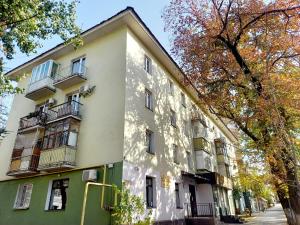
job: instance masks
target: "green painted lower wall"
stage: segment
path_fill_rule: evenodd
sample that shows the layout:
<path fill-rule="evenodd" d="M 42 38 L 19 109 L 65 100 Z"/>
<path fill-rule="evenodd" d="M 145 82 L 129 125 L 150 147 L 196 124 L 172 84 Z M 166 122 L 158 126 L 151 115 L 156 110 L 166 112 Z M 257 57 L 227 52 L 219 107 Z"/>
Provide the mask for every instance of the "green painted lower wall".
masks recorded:
<path fill-rule="evenodd" d="M 64 172 L 56 174 L 20 179 L 17 179 L 0 182 L 0 225 L 80 225 L 81 212 L 85 186 L 85 182 L 82 181 L 82 170 L 75 170 L 77 171 Z M 100 205 L 101 187 L 91 186 L 88 194 L 87 203 L 85 225 L 107 225 L 111 224 L 111 213 L 107 210 L 101 208 Z M 67 198 L 66 209 L 62 211 L 46 211 L 45 208 L 49 183 L 51 180 L 62 179 L 64 178 L 69 178 L 69 185 L 67 189 Z M 32 183 L 33 187 L 29 209 L 19 210 L 13 209 L 13 207 L 19 184 Z M 107 168 L 106 183 L 115 184 L 120 187 L 122 183 L 122 162 L 114 164 L 113 168 Z M 108 205 L 112 204 L 112 192 L 106 187 L 105 194 L 105 200 L 104 205 L 108 206 Z M 102 182 L 103 174 L 103 166 L 95 168 L 99 171 L 98 182 Z"/>

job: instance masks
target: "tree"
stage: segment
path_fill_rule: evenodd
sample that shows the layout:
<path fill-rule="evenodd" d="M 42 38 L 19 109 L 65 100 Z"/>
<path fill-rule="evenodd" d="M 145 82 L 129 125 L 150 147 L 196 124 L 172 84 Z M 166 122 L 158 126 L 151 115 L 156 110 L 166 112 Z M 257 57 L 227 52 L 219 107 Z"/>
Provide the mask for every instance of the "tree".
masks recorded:
<path fill-rule="evenodd" d="M 249 145 L 258 158 L 262 158 L 269 165 L 278 196 L 285 211 L 289 224 L 300 224 L 300 188 L 297 173 L 297 156 L 299 156 L 299 146 L 297 146 L 297 139 L 299 135 L 300 100 L 299 95 L 300 79 L 300 50 L 299 13 L 300 7 L 299 0 L 276 0 L 272 1 L 252 0 L 173 0 L 165 10 L 163 16 L 166 22 L 166 29 L 172 32 L 174 38 L 172 51 L 185 73 L 185 82 L 197 89 L 200 103 L 207 106 L 207 110 L 220 117 L 233 121 L 237 127 L 247 135 Z"/>
<path fill-rule="evenodd" d="M 112 215 L 114 219 L 115 224 L 130 225 L 148 225 L 152 224 L 151 221 L 151 210 L 146 213 L 145 204 L 140 196 L 133 195 L 131 194 L 128 188 L 125 187 L 124 183 L 123 186 L 122 190 L 120 190 L 116 187 L 114 187 L 114 192 L 115 190 L 120 198 L 120 203 L 116 206 L 114 207 Z"/>
<path fill-rule="evenodd" d="M 0 94 L 7 92 L 11 92 L 13 93 L 21 91 L 21 90 L 12 86 L 9 79 L 3 75 L 4 60 L 12 60 L 17 48 L 22 52 L 26 54 L 35 53 L 37 48 L 41 46 L 40 39 L 44 40 L 49 38 L 54 35 L 59 35 L 66 44 L 73 42 L 72 43 L 77 47 L 80 43 L 80 37 L 79 39 L 80 29 L 75 25 L 77 0 L 68 3 L 63 0 L 3 0 L 0 4 L 0 50 L 1 54 L 0 61 Z"/>
<path fill-rule="evenodd" d="M 2 0 L 0 4 L 0 85 L 0 97 L 6 94 L 12 94 L 24 92 L 23 90 L 15 86 L 11 81 L 4 73 L 5 60 L 12 60 L 17 48 L 18 49 L 25 54 L 35 53 L 37 48 L 41 47 L 40 40 L 45 40 L 57 34 L 67 45 L 71 43 L 76 47 L 81 44 L 80 33 L 80 29 L 75 25 L 76 15 L 76 6 L 78 2 L 77 0 L 72 1 L 58 0 Z"/>

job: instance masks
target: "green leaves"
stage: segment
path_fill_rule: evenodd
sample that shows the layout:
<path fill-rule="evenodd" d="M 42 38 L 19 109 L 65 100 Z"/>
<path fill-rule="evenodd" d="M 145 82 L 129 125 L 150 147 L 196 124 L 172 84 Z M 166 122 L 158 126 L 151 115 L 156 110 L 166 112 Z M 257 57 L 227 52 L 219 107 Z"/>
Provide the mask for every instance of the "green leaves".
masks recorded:
<path fill-rule="evenodd" d="M 12 59 L 17 47 L 22 53 L 29 54 L 34 53 L 37 48 L 42 46 L 40 40 L 44 40 L 50 38 L 54 35 L 58 35 L 67 44 L 72 44 L 77 48 L 81 43 L 80 34 L 80 30 L 75 23 L 76 17 L 76 6 L 78 2 L 77 0 L 69 2 L 62 0 L 17 0 L 13 1 L 9 0 L 3 0 L 0 4 L 0 50 L 4 56 L 2 58 Z M 0 69 L 2 72 L 2 64 Z"/>
<path fill-rule="evenodd" d="M 120 197 L 120 201 L 118 205 L 114 208 L 113 213 L 112 215 L 115 221 L 115 224 L 130 225 L 150 225 L 151 223 L 151 210 L 147 211 L 146 213 L 145 204 L 140 196 L 132 195 L 129 190 L 125 186 L 125 184 L 123 184 L 123 188 L 124 189 L 120 190 L 116 187 L 113 187 L 114 191 L 116 191 L 119 197 Z"/>

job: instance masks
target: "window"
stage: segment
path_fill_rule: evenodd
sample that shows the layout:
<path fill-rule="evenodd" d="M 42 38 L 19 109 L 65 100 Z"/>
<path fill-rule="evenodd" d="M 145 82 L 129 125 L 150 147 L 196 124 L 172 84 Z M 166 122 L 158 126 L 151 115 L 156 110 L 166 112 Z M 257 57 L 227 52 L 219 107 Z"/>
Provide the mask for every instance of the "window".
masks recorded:
<path fill-rule="evenodd" d="M 145 55 L 144 60 L 144 69 L 147 73 L 152 74 L 152 61 L 149 57 Z"/>
<path fill-rule="evenodd" d="M 154 135 L 152 131 L 147 129 L 146 132 L 146 152 L 153 154 L 154 154 Z"/>
<path fill-rule="evenodd" d="M 226 177 L 230 178 L 231 176 L 230 169 L 229 165 L 225 164 L 226 176 Z"/>
<path fill-rule="evenodd" d="M 70 75 L 75 75 L 73 74 L 78 75 L 76 74 L 83 75 L 85 72 L 85 63 L 86 59 L 87 58 L 83 57 L 72 61 L 72 74 Z"/>
<path fill-rule="evenodd" d="M 184 125 L 184 135 L 188 137 L 189 135 L 189 125 L 187 120 L 185 120 L 183 121 Z"/>
<path fill-rule="evenodd" d="M 21 184 L 23 185 L 19 185 L 15 201 L 14 206 L 15 209 L 25 209 L 29 208 L 31 197 L 32 192 L 33 184 Z"/>
<path fill-rule="evenodd" d="M 153 97 L 152 92 L 147 89 L 145 89 L 145 104 L 146 108 L 147 108 L 152 111 L 153 111 Z"/>
<path fill-rule="evenodd" d="M 174 163 L 179 164 L 178 157 L 178 146 L 175 144 L 173 144 L 173 159 Z"/>
<path fill-rule="evenodd" d="M 185 94 L 183 93 L 181 93 L 181 102 L 182 106 L 186 107 L 186 101 Z"/>
<path fill-rule="evenodd" d="M 79 129 L 79 123 L 76 121 L 68 119 L 69 120 L 64 120 L 59 122 L 50 124 L 45 130 L 45 132 L 43 140 L 43 149 L 51 149 L 60 147 L 65 145 L 70 146 L 76 148 L 77 144 L 77 140 Z"/>
<path fill-rule="evenodd" d="M 169 81 L 169 94 L 173 96 L 174 96 L 174 84 L 170 79 Z"/>
<path fill-rule="evenodd" d="M 58 64 L 57 64 L 51 60 L 49 60 L 37 66 L 32 69 L 32 73 L 30 82 L 31 84 L 44 79 L 48 77 L 54 78 L 56 74 L 58 68 Z"/>
<path fill-rule="evenodd" d="M 147 176 L 146 177 L 146 204 L 148 208 L 154 208 L 155 206 L 155 197 L 154 199 L 155 193 L 155 188 L 154 186 L 155 182 L 155 178 Z"/>
<path fill-rule="evenodd" d="M 191 153 L 188 151 L 186 151 L 188 166 L 188 167 L 191 171 L 192 167 L 192 160 Z"/>
<path fill-rule="evenodd" d="M 176 208 L 180 208 L 178 209 L 182 208 L 181 202 L 180 193 L 179 183 L 175 183 L 175 194 L 176 204 Z"/>
<path fill-rule="evenodd" d="M 66 208 L 67 196 L 67 192 L 66 192 L 69 185 L 69 179 L 62 179 L 58 180 L 54 180 L 52 183 L 50 192 L 48 210 L 63 210 Z"/>
<path fill-rule="evenodd" d="M 176 127 L 176 114 L 171 108 L 170 113 L 171 111 L 170 120 L 172 126 Z"/>

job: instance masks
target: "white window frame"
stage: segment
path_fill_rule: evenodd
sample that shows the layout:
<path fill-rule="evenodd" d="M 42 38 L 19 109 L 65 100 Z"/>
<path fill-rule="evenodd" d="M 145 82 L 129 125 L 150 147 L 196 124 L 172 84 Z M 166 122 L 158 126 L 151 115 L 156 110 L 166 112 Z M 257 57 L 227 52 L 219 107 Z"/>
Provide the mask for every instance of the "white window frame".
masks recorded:
<path fill-rule="evenodd" d="M 170 118 L 170 122 L 173 127 L 177 127 L 176 122 L 177 124 L 177 121 L 176 114 L 174 110 L 170 109 L 170 115 L 171 113 Z"/>
<path fill-rule="evenodd" d="M 146 87 L 145 92 L 145 107 L 150 110 L 153 111 L 153 96 L 152 92 L 148 89 Z"/>
<path fill-rule="evenodd" d="M 169 94 L 173 96 L 174 96 L 174 91 L 175 93 L 174 88 L 174 82 L 169 79 L 168 81 L 169 87 Z"/>
<path fill-rule="evenodd" d="M 154 132 L 148 129 L 146 129 L 146 152 L 152 154 L 154 154 L 155 153 L 154 148 Z M 148 137 L 149 139 L 149 145 L 151 146 L 148 146 Z"/>
<path fill-rule="evenodd" d="M 71 76 L 74 75 L 78 74 L 85 75 L 86 70 L 85 72 L 86 58 L 86 56 L 82 56 L 71 60 L 71 69 L 70 67 Z M 78 73 L 73 72 L 74 62 L 75 64 L 78 60 L 79 62 L 79 68 L 77 72 Z M 84 60 L 84 65 L 83 63 Z"/>
<path fill-rule="evenodd" d="M 144 69 L 147 73 L 151 75 L 152 73 L 152 61 L 150 57 L 146 55 L 144 55 Z"/>
<path fill-rule="evenodd" d="M 31 197 L 32 196 L 33 184 L 31 183 L 26 183 L 24 184 L 20 184 L 18 187 L 18 188 L 14 204 L 13 208 L 16 209 L 28 209 L 30 205 Z M 22 202 L 19 201 L 21 200 Z M 25 187 L 25 191 L 24 189 Z"/>
<path fill-rule="evenodd" d="M 179 164 L 178 155 L 179 153 L 179 149 L 178 145 L 174 144 L 172 145 L 173 157 L 173 161 L 175 164 Z"/>
<path fill-rule="evenodd" d="M 181 102 L 182 106 L 186 108 L 186 97 L 184 93 L 182 91 L 181 94 Z"/>

